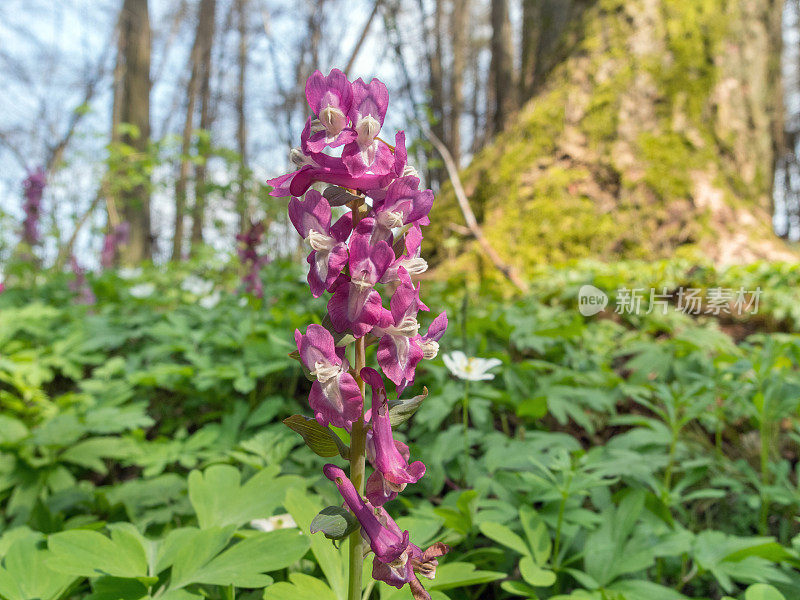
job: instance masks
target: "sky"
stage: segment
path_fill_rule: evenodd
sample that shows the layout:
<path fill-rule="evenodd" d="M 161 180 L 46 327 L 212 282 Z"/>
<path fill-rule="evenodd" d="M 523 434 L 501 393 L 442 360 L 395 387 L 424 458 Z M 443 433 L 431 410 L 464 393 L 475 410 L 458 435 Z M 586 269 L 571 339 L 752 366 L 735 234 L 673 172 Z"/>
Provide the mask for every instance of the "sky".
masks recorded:
<path fill-rule="evenodd" d="M 63 136 L 74 110 L 81 105 L 86 79 L 105 69 L 94 96 L 66 154 L 67 164 L 52 178 L 45 195 L 45 231 L 69 235 L 72 221 L 85 211 L 97 194 L 98 182 L 104 170 L 102 159 L 110 127 L 111 83 L 114 55 L 112 34 L 121 0 L 4 0 L 0 4 L 0 72 L 4 93 L 0 95 L 0 132 L 10 145 L 0 144 L 0 228 L 13 228 L 21 217 L 21 183 L 27 171 L 43 163 L 50 145 Z M 297 23 L 306 21 L 310 2 L 251 0 L 247 109 L 251 167 L 262 180 L 289 171 L 286 117 L 276 108 L 281 99 L 277 92 L 294 86 L 293 62 L 300 42 Z M 186 66 L 194 34 L 192 18 L 184 19 L 184 25 L 174 31 L 174 14 L 182 0 L 150 0 L 150 17 L 153 30 L 151 114 L 152 134 L 156 139 L 182 128 Z M 397 97 L 402 80 L 393 51 L 387 44 L 381 20 L 374 23 L 349 77 L 378 77 L 387 83 L 392 100 L 384 129 L 393 137 L 395 130 L 407 128 L 405 120 L 412 112 L 408 102 Z M 319 67 L 324 71 L 343 64 L 349 56 L 372 8 L 371 0 L 326 0 L 325 11 L 339 20 L 329 30 L 330 53 L 322 52 Z M 169 247 L 173 215 L 169 189 L 156 190 L 153 200 L 153 221 L 163 254 Z M 99 211 L 79 238 L 78 251 L 91 267 L 102 239 L 97 234 L 105 225 L 104 211 Z M 234 149 L 236 124 L 233 111 L 221 107 L 214 125 L 215 143 Z M 231 69 L 217 73 L 212 86 L 226 91 L 234 89 L 236 72 Z M 214 47 L 232 57 L 236 51 L 237 37 L 234 32 Z M 232 0 L 218 0 L 217 29 L 223 29 Z M 222 165 L 211 166 L 211 177 L 222 184 L 230 177 Z M 233 214 L 224 207 L 218 207 L 214 216 L 233 226 Z M 298 141 L 304 118 L 297 114 L 291 125 L 291 132 Z M 157 171 L 155 181 L 171 181 L 170 166 Z M 56 244 L 51 237 L 44 247 L 48 257 L 54 255 Z M 407 16 L 410 21 L 418 9 L 414 2 Z M 198 0 L 183 0 L 194 11 Z M 228 106 L 231 98 L 224 95 L 221 106 Z M 230 240 L 219 240 L 230 249 Z"/>

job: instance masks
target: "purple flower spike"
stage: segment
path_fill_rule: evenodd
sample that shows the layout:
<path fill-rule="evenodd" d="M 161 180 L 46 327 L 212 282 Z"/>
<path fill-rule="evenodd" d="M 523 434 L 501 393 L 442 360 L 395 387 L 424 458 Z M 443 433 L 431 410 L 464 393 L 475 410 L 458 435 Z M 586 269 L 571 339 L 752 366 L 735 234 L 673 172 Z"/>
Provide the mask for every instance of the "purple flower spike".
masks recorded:
<path fill-rule="evenodd" d="M 368 440 L 368 455 L 372 455 L 375 468 L 382 473 L 387 486 L 392 491 L 401 492 L 409 483 L 415 483 L 425 474 L 425 466 L 420 460 L 409 464 L 397 447 L 393 437 L 388 409 L 388 402 L 382 378 L 377 371 L 366 366 L 361 372 L 361 377 L 372 389 L 371 423 L 372 422 L 371 436 Z"/>
<path fill-rule="evenodd" d="M 43 193 L 46 183 L 46 176 L 43 170 L 40 168 L 35 171 L 30 172 L 23 183 L 25 200 L 23 207 L 25 218 L 23 224 L 23 238 L 26 243 L 31 246 L 38 244 L 39 240 L 39 223 L 41 212 L 41 206 Z"/>
<path fill-rule="evenodd" d="M 307 80 L 305 92 L 309 106 L 320 121 L 328 138 L 335 138 L 347 126 L 347 116 L 351 109 L 353 101 L 353 87 L 343 72 L 337 69 L 332 69 L 328 76 L 324 76 L 318 69 Z"/>
<path fill-rule="evenodd" d="M 302 363 L 316 379 L 312 386 L 309 398 L 310 405 L 315 414 L 316 420 L 322 425 L 332 425 L 350 430 L 353 422 L 361 417 L 363 405 L 360 389 L 354 378 L 348 371 L 349 365 L 337 354 L 333 337 L 323 326 L 313 324 L 308 326 L 306 334 L 301 334 L 299 330 L 295 330 L 295 338 Z"/>
<path fill-rule="evenodd" d="M 111 268 L 117 260 L 120 246 L 127 244 L 129 238 L 130 226 L 128 222 L 122 222 L 115 227 L 105 236 L 104 241 L 103 248 L 101 252 L 101 264 L 104 269 Z"/>
<path fill-rule="evenodd" d="M 362 499 L 351 482 L 346 476 L 343 470 L 332 464 L 326 464 L 322 469 L 327 478 L 333 481 L 348 507 L 362 526 L 362 534 L 369 542 L 371 550 L 375 553 L 376 559 L 383 563 L 392 563 L 405 554 L 410 545 L 408 531 L 401 531 L 394 521 L 390 519 L 384 524 L 379 519 L 373 506 Z M 388 517 L 384 512 L 383 516 Z"/>
<path fill-rule="evenodd" d="M 407 176 L 396 179 L 388 188 L 384 199 L 375 206 L 378 221 L 387 228 L 401 227 L 405 225 L 417 222 L 421 225 L 425 225 L 429 223 L 427 216 L 433 205 L 433 194 L 431 190 L 418 190 L 420 180 L 416 177 Z"/>
<path fill-rule="evenodd" d="M 70 259 L 70 265 L 75 278 L 69 285 L 71 291 L 76 294 L 75 300 L 76 304 L 93 305 L 96 303 L 96 298 L 87 280 L 85 270 L 79 265 L 74 254 Z"/>
<path fill-rule="evenodd" d="M 290 218 L 297 231 L 312 248 L 307 260 L 310 266 L 308 277 L 308 282 L 314 297 L 318 297 L 331 287 L 347 262 L 348 252 L 346 241 L 352 229 L 350 214 L 343 216 L 331 227 L 331 209 L 327 200 L 317 190 L 308 190 L 304 201 L 293 197 L 288 206 Z"/>
<path fill-rule="evenodd" d="M 413 381 L 416 366 L 423 359 L 423 352 L 419 342 L 419 324 L 416 317 L 420 307 L 419 292 L 413 285 L 405 271 L 400 272 L 401 283 L 390 300 L 392 319 L 392 324 L 385 328 L 381 328 L 379 332 L 382 336 L 377 349 L 377 359 L 380 366 L 387 377 L 398 386 L 406 382 Z"/>

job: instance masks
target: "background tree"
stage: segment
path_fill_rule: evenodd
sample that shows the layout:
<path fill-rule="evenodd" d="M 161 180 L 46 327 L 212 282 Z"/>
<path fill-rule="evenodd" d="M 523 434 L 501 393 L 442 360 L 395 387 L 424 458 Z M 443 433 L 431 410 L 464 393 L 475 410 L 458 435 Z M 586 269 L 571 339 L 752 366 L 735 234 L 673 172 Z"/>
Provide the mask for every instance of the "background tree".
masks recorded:
<path fill-rule="evenodd" d="M 488 239 L 506 262 L 528 271 L 538 264 L 578 257 L 649 259 L 696 253 L 723 264 L 762 258 L 796 259 L 794 254 L 773 234 L 770 217 L 772 176 L 782 118 L 780 76 L 775 58 L 781 49 L 781 1 L 742 0 L 689 3 L 609 0 L 597 2 L 577 0 L 542 4 L 542 28 L 537 47 L 533 97 L 495 140 L 480 152 L 462 174 L 464 185 Z M 449 268 L 469 272 L 479 251 L 473 239 L 455 233 L 463 220 L 450 191 L 437 199 L 435 223 L 452 222 L 429 237 L 440 261 Z"/>
<path fill-rule="evenodd" d="M 152 252 L 149 177 L 142 157 L 147 154 L 150 138 L 150 53 L 151 35 L 147 0 L 124 0 L 119 16 L 117 56 L 112 123 L 112 143 L 118 142 L 130 148 L 133 152 L 124 156 L 128 169 L 117 173 L 118 177 L 127 183 L 118 187 L 116 199 L 123 220 L 130 224 L 130 236 L 122 254 L 123 263 L 134 263 L 151 258 Z"/>

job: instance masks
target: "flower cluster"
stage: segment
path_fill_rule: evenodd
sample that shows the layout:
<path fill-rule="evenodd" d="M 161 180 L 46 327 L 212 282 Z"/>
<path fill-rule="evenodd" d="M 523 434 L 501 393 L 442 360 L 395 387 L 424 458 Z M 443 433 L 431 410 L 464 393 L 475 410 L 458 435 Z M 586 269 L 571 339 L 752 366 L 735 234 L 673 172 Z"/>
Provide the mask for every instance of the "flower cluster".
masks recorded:
<path fill-rule="evenodd" d="M 119 257 L 120 247 L 128 243 L 130 230 L 130 226 L 128 222 L 122 222 L 115 226 L 105 235 L 103 246 L 101 253 L 101 264 L 104 269 L 108 269 L 114 266 Z"/>
<path fill-rule="evenodd" d="M 25 217 L 23 223 L 23 239 L 30 247 L 39 243 L 39 223 L 41 211 L 41 205 L 43 193 L 46 183 L 46 178 L 43 170 L 38 169 L 29 173 L 23 183 L 25 200 L 23 207 Z"/>
<path fill-rule="evenodd" d="M 258 249 L 265 231 L 263 221 L 253 225 L 245 232 L 236 235 L 236 239 L 241 244 L 238 250 L 238 255 L 245 269 L 245 273 L 242 277 L 242 281 L 245 286 L 246 292 L 251 294 L 259 298 L 263 298 L 263 285 L 261 277 L 261 268 L 269 262 L 269 257 L 265 255 L 261 255 Z"/>
<path fill-rule="evenodd" d="M 340 468 L 328 463 L 323 473 L 335 483 L 346 505 L 361 525 L 361 533 L 374 554 L 372 577 L 399 588 L 408 583 L 416 598 L 430 598 L 416 576 L 434 577 L 438 557 L 448 551 L 441 542 L 424 551 L 410 542 L 408 532 L 401 530 L 382 506 L 425 475 L 425 464 L 410 460 L 409 447 L 394 438 L 384 377 L 395 384 L 398 396 L 413 383 L 419 361 L 434 358 L 448 322 L 445 312 L 434 319 L 425 334 L 421 333 L 417 313 L 430 310 L 420 299 L 420 286 L 411 279 L 428 268 L 420 253 L 423 233 L 433 201 L 433 192 L 420 188 L 420 180 L 407 162 L 404 132 L 397 133 L 393 147 L 379 137 L 388 105 L 388 90 L 379 80 L 350 82 L 342 72 L 334 69 L 326 76 L 317 70 L 307 81 L 305 93 L 312 113 L 301 135 L 301 146 L 290 153 L 298 170 L 269 181 L 274 196 L 292 196 L 287 209 L 292 223 L 310 248 L 308 282 L 314 298 L 330 292 L 324 325 L 309 325 L 305 333 L 294 332 L 300 359 L 312 383 L 309 402 L 319 425 L 339 427 L 351 432 L 366 431 L 366 457 L 374 470 L 366 481 L 365 498 Z M 376 361 L 382 372 L 364 365 L 364 347 L 376 344 Z M 364 413 L 363 385 L 371 387 L 371 408 Z M 316 183 L 324 192 L 309 188 Z"/>

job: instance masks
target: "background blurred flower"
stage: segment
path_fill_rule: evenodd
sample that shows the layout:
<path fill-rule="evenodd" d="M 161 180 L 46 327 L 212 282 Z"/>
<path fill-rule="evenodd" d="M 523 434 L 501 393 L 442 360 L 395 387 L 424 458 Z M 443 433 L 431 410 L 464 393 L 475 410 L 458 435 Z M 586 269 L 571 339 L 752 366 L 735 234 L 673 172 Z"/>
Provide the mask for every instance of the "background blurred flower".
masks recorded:
<path fill-rule="evenodd" d="M 129 289 L 129 294 L 136 298 L 145 298 L 151 296 L 155 291 L 155 284 L 147 282 L 134 286 Z"/>
<path fill-rule="evenodd" d="M 449 369 L 452 374 L 460 379 L 471 381 L 490 380 L 494 379 L 495 375 L 487 371 L 502 364 L 501 360 L 494 358 L 487 359 L 476 357 L 468 357 L 461 351 L 455 351 L 448 354 L 443 355 L 445 366 Z"/>

